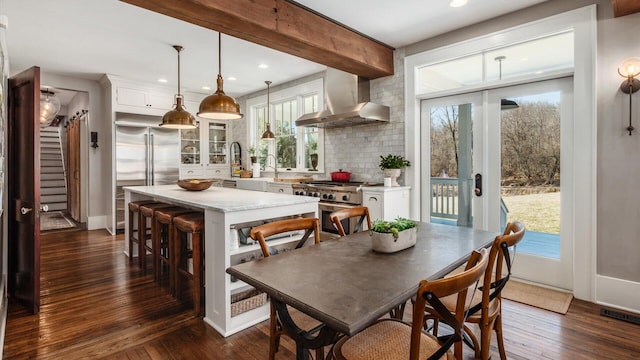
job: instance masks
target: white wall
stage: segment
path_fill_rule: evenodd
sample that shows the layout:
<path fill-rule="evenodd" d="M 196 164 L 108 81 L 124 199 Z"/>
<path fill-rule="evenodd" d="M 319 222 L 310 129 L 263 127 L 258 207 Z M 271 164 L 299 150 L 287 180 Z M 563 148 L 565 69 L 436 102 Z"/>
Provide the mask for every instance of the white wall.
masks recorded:
<path fill-rule="evenodd" d="M 630 310 L 640 311 L 640 219 L 640 195 L 638 183 L 640 176 L 640 131 L 636 130 L 630 137 L 624 129 L 628 126 L 629 112 L 629 97 L 618 89 L 624 79 L 617 74 L 617 67 L 624 60 L 631 57 L 640 57 L 640 43 L 637 38 L 640 33 L 640 13 L 613 19 L 612 10 L 607 1 L 599 6 L 598 57 L 598 142 L 597 180 L 598 184 L 597 283 L 598 301 Z M 633 95 L 633 125 L 640 130 L 640 92 Z"/>

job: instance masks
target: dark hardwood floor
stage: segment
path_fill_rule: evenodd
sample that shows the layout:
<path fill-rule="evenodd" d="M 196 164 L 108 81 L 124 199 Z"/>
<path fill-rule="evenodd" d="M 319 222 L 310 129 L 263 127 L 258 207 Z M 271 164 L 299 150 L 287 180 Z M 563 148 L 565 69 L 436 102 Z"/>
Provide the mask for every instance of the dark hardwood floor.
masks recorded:
<path fill-rule="evenodd" d="M 166 288 L 154 282 L 151 273 L 143 275 L 136 263 L 129 264 L 128 259 L 123 253 L 123 235 L 111 236 L 105 231 L 67 231 L 42 235 L 42 304 L 40 315 L 30 315 L 19 305 L 10 303 L 4 348 L 4 359 L 227 359 L 268 359 L 268 321 L 225 339 L 201 320 L 193 317 L 190 301 L 178 302 L 169 295 Z M 598 305 L 574 299 L 567 315 L 561 315 L 506 300 L 503 308 L 505 343 L 509 359 L 636 359 L 640 357 L 640 326 L 600 316 Z M 284 339 L 276 359 L 294 359 L 294 345 L 289 341 Z M 470 359 L 471 352 L 466 350 L 465 355 Z M 499 358 L 494 348 L 493 359 Z"/>

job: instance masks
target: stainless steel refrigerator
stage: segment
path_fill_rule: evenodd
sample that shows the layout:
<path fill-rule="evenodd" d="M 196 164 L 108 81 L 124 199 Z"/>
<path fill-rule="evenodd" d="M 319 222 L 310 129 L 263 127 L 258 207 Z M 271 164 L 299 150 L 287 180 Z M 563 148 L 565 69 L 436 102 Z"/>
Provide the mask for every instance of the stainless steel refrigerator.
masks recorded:
<path fill-rule="evenodd" d="M 161 122 L 159 118 L 135 115 L 127 115 L 132 118 L 119 119 L 116 123 L 116 230 L 121 232 L 124 228 L 124 195 L 123 186 L 135 186 L 173 184 L 178 180 L 180 155 L 179 146 L 179 135 L 178 130 L 161 128 L 156 125 Z"/>

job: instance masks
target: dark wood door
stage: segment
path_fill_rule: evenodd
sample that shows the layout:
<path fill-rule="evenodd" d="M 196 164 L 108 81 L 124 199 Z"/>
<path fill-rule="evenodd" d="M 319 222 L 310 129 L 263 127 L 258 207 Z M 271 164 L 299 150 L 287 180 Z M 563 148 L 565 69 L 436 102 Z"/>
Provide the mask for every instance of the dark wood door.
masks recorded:
<path fill-rule="evenodd" d="M 67 173 L 67 199 L 69 214 L 75 221 L 80 222 L 80 150 L 80 118 L 75 118 L 69 122 L 66 129 L 67 133 Z"/>
<path fill-rule="evenodd" d="M 9 79 L 8 108 L 8 142 L 7 146 L 8 156 L 8 227 L 8 269 L 9 295 L 24 304 L 34 314 L 39 313 L 40 299 L 40 152 L 39 146 L 40 128 L 39 124 L 40 88 L 40 67 L 33 67 Z"/>

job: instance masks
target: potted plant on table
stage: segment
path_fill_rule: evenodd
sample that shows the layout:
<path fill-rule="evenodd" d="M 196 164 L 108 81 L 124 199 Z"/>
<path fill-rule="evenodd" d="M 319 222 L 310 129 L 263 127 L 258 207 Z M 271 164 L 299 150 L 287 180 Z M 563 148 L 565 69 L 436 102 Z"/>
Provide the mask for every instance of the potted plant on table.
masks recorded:
<path fill-rule="evenodd" d="M 370 231 L 370 235 L 372 239 L 372 249 L 377 252 L 388 253 L 393 253 L 416 245 L 417 223 L 411 220 L 401 217 L 397 217 L 394 221 L 377 220 L 373 221 Z"/>
<path fill-rule="evenodd" d="M 386 156 L 380 156 L 381 159 L 379 165 L 380 169 L 384 171 L 386 177 L 392 178 L 392 186 L 399 186 L 397 179 L 400 175 L 403 168 L 411 165 L 410 161 L 406 160 L 403 156 L 397 155 L 389 154 Z"/>

